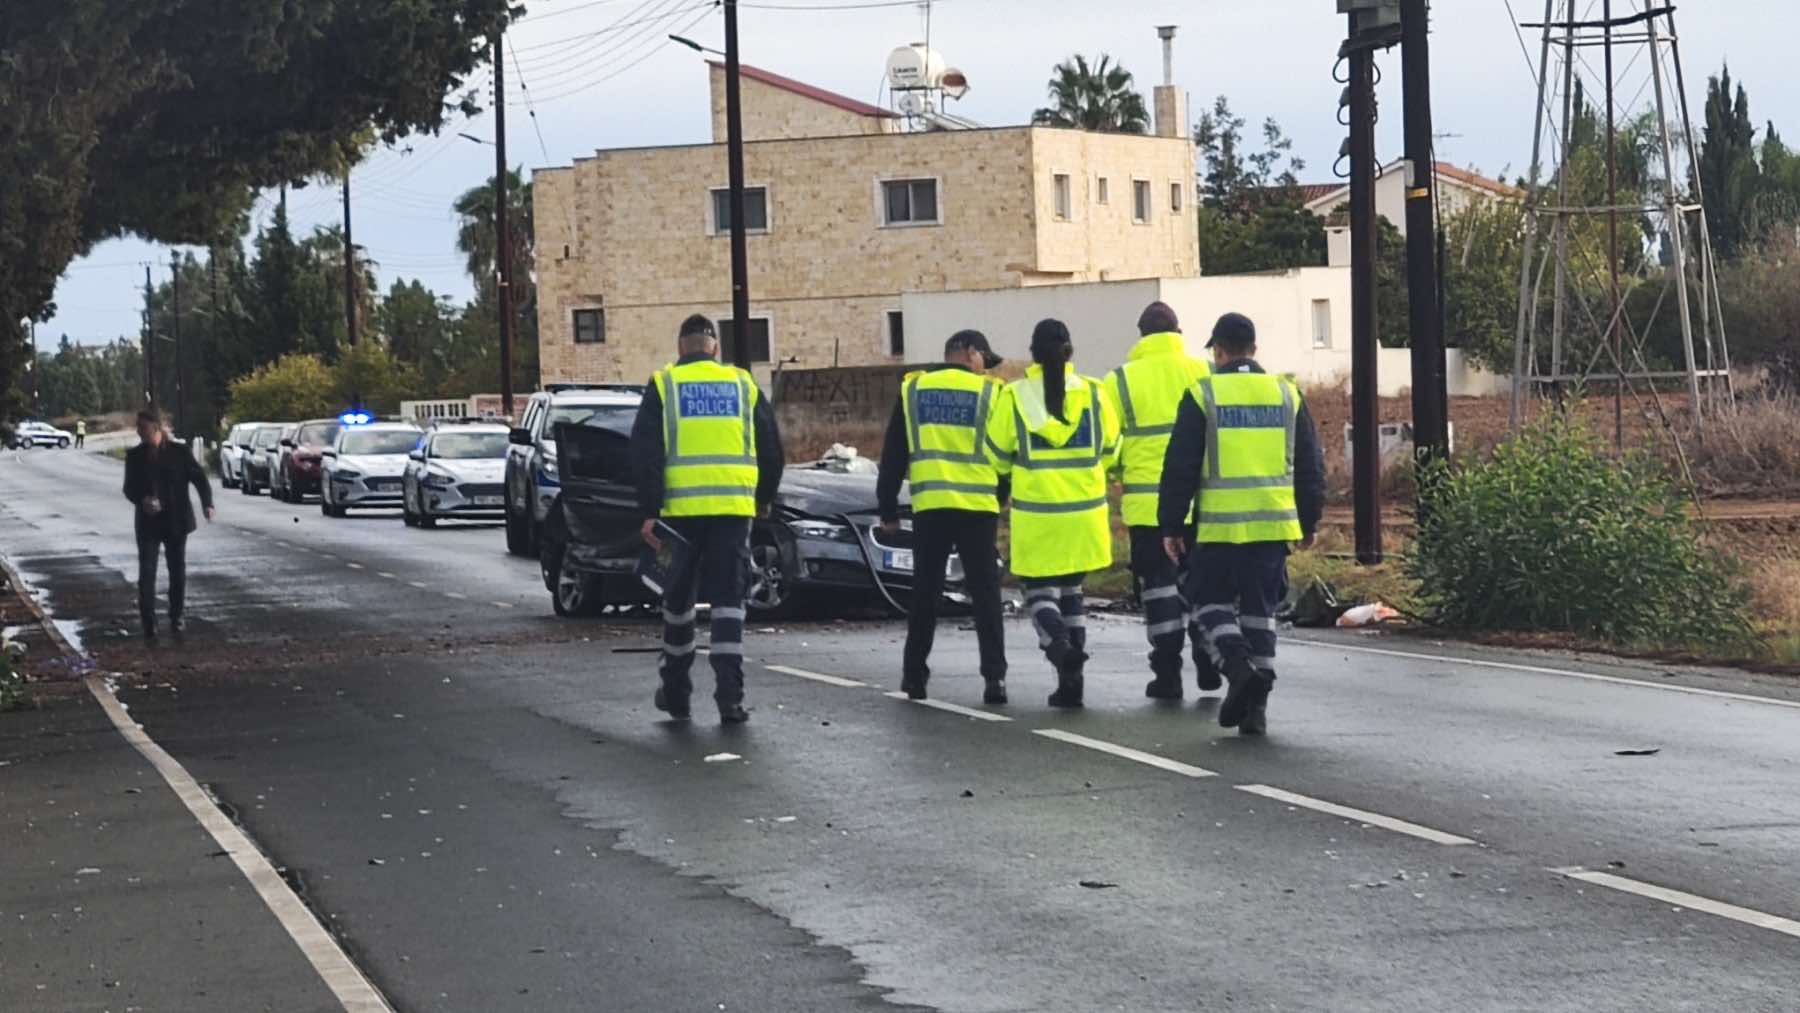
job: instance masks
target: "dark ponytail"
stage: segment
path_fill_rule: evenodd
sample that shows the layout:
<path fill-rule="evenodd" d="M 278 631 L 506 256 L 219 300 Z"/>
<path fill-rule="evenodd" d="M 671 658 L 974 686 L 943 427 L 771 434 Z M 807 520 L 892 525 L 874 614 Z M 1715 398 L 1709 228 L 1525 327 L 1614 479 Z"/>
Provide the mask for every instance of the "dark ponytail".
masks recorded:
<path fill-rule="evenodd" d="M 1072 343 L 1069 328 L 1057 319 L 1045 319 L 1038 323 L 1032 335 L 1030 350 L 1033 361 L 1042 366 L 1046 406 L 1051 416 L 1065 422 L 1064 410 L 1065 390 L 1065 368 L 1072 354 Z"/>

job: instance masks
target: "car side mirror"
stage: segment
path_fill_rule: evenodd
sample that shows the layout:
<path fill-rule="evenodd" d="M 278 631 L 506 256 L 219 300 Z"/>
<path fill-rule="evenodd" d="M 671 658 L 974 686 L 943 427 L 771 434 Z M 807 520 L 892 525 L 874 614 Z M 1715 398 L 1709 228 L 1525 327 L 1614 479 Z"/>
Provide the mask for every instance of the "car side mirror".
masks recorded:
<path fill-rule="evenodd" d="M 321 451 L 321 455 L 324 457 L 336 458 L 338 456 L 338 452 L 334 449 L 327 448 Z"/>
<path fill-rule="evenodd" d="M 409 460 L 420 462 L 424 462 L 426 459 L 425 451 L 416 448 L 408 453 Z"/>
<path fill-rule="evenodd" d="M 279 441 L 279 446 L 286 448 L 294 448 L 296 445 L 293 439 L 283 439 Z"/>
<path fill-rule="evenodd" d="M 509 443 L 513 445 L 526 446 L 532 445 L 533 441 L 530 431 L 524 428 L 514 427 L 509 431 Z"/>

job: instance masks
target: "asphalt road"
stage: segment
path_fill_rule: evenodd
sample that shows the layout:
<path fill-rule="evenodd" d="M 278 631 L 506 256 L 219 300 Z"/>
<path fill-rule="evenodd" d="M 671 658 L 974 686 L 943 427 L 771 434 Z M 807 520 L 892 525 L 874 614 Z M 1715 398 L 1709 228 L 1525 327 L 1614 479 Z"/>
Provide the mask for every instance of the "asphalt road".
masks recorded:
<path fill-rule="evenodd" d="M 119 679 L 133 718 L 210 790 L 277 864 L 399 1010 L 1570 1010 L 1792 1010 L 1800 1005 L 1800 803 L 1800 687 L 1777 680 L 1347 636 L 1285 641 L 1267 740 L 1241 739 L 1212 722 L 1212 700 L 1160 707 L 1142 699 L 1142 632 L 1127 619 L 1093 620 L 1088 710 L 1053 714 L 1042 701 L 1052 682 L 1022 621 L 1008 627 L 1013 705 L 981 708 L 972 633 L 940 633 L 933 697 L 986 718 L 895 701 L 900 625 L 868 621 L 791 623 L 749 634 L 751 724 L 670 726 L 652 708 L 655 627 L 634 619 L 556 620 L 533 563 L 507 557 L 495 526 L 408 530 L 390 513 L 331 521 L 307 508 L 222 493 L 220 519 L 190 542 L 190 634 L 146 649 L 134 634 L 133 550 L 116 461 L 40 452 L 0 460 L 0 548 L 45 592 L 47 605 Z"/>

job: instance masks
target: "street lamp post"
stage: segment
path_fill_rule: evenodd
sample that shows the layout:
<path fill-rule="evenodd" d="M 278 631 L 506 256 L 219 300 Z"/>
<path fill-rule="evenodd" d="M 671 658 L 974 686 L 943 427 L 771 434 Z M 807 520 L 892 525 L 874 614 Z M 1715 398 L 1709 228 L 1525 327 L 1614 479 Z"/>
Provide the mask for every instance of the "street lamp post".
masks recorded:
<path fill-rule="evenodd" d="M 723 53 L 680 36 L 670 35 L 671 39 L 699 52 L 711 52 L 725 57 L 727 146 L 732 287 L 732 309 L 733 361 L 738 367 L 747 369 L 750 365 L 749 336 L 749 297 L 747 279 L 747 238 L 745 228 L 745 194 L 740 86 L 740 68 L 737 17 L 737 0 L 723 0 L 725 41 L 725 49 Z"/>

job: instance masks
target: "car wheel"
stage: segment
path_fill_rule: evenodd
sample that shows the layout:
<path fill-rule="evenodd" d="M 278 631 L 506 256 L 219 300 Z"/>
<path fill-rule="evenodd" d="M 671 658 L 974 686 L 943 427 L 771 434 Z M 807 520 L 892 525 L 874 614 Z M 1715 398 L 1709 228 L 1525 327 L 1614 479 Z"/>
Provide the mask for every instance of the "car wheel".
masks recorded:
<path fill-rule="evenodd" d="M 511 506 L 511 497 L 508 496 L 504 514 L 505 520 L 504 524 L 507 549 L 510 554 L 522 556 L 530 555 L 527 546 L 527 541 L 523 530 L 523 526 Z"/>
<path fill-rule="evenodd" d="M 63 438 L 58 440 L 58 449 L 67 449 L 70 445 L 70 440 L 66 438 Z"/>
<path fill-rule="evenodd" d="M 601 611 L 604 604 L 601 593 L 601 582 L 593 575 L 570 572 L 561 565 L 562 553 L 557 553 L 552 595 L 554 610 L 558 616 L 573 618 L 597 616 Z"/>
<path fill-rule="evenodd" d="M 788 573 L 781 548 L 773 536 L 758 531 L 753 533 L 749 564 L 749 584 L 745 596 L 745 609 L 752 614 L 765 617 L 778 615 L 791 606 L 794 598 L 793 577 Z"/>
<path fill-rule="evenodd" d="M 413 527 L 417 526 L 417 520 L 415 515 L 411 508 L 411 498 L 403 494 L 402 509 L 402 515 L 403 523 L 408 527 Z"/>

